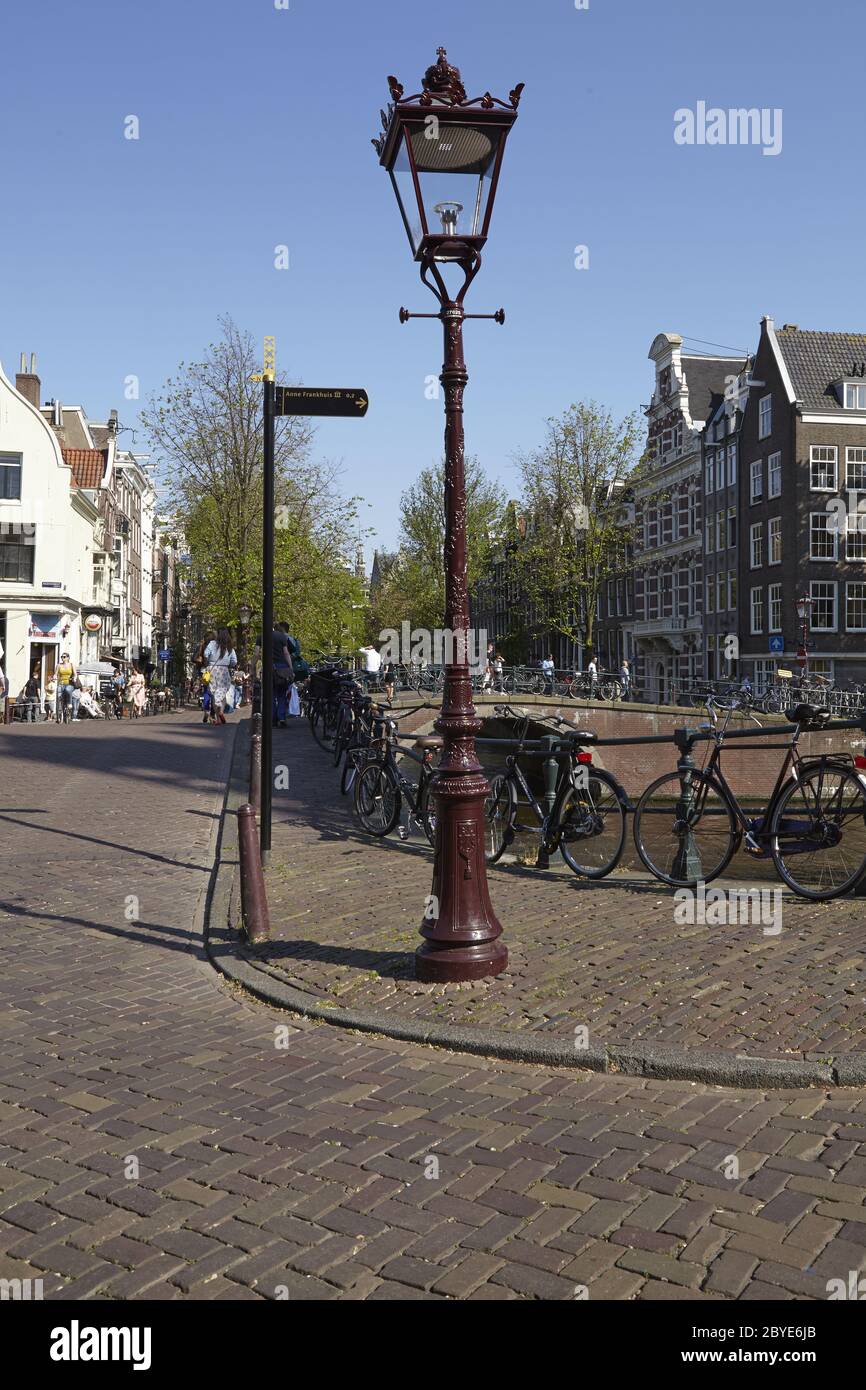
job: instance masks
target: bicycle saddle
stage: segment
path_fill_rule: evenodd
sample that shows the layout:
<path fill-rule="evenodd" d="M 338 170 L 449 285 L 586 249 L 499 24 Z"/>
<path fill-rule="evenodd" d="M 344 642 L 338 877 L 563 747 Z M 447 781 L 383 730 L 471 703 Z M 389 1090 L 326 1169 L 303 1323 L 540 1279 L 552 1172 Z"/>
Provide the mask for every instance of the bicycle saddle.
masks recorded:
<path fill-rule="evenodd" d="M 415 741 L 415 747 L 420 750 L 434 750 L 442 748 L 444 744 L 443 737 L 436 735 L 420 736 Z"/>
<path fill-rule="evenodd" d="M 576 742 L 595 742 L 596 736 L 593 732 L 585 730 L 570 730 L 570 738 Z"/>
<path fill-rule="evenodd" d="M 827 724 L 830 718 L 830 710 L 805 703 L 801 703 L 794 707 L 786 710 L 786 717 L 789 722 L 797 724 L 803 727 L 811 727 L 820 728 Z"/>

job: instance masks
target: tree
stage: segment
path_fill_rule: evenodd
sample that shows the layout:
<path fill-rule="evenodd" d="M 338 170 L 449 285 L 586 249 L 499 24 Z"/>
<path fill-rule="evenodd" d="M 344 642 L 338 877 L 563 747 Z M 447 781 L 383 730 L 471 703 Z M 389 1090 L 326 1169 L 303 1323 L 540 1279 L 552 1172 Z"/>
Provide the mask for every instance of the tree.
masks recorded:
<path fill-rule="evenodd" d="M 370 597 L 370 616 L 374 639 L 384 628 L 399 630 L 403 621 L 428 631 L 444 628 L 445 610 L 444 549 L 445 531 L 444 498 L 444 462 L 423 470 L 416 481 L 402 494 L 400 505 L 400 534 L 398 551 L 384 559 L 380 584 Z M 499 484 L 488 478 L 477 458 L 469 457 L 465 463 L 466 487 L 467 573 L 470 590 L 487 567 L 505 504 L 505 495 Z"/>
<path fill-rule="evenodd" d="M 180 365 L 178 372 L 151 401 L 142 416 L 163 464 L 167 506 L 183 533 L 191 562 L 191 604 L 213 625 L 235 626 L 240 605 L 261 611 L 263 422 L 261 385 L 250 380 L 259 367 L 252 337 L 226 318 L 219 320 L 223 337 L 197 362 Z M 278 417 L 275 435 L 275 613 L 289 622 L 303 646 L 334 648 L 361 589 L 348 567 L 354 535 L 356 500 L 340 497 L 338 468 L 309 458 L 313 432 L 308 418 Z"/>
<path fill-rule="evenodd" d="M 523 487 L 522 503 L 526 536 L 513 550 L 531 634 L 537 636 L 553 631 L 592 649 L 598 595 L 608 577 L 622 571 L 633 528 L 625 494 L 638 477 L 642 462 L 637 452 L 642 425 L 636 412 L 616 422 L 610 412 L 591 401 L 571 405 L 561 416 L 548 419 L 545 440 L 539 449 L 517 456 Z"/>

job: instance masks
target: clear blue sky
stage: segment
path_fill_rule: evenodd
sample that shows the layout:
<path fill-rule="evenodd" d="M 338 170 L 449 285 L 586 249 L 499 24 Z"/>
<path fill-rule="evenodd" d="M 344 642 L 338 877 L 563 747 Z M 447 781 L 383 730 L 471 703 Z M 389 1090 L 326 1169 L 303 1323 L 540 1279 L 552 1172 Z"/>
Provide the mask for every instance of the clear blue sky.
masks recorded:
<path fill-rule="evenodd" d="M 866 330 L 863 273 L 866 182 L 863 178 L 862 101 L 866 5 L 856 0 L 591 0 L 588 12 L 568 0 L 367 0 L 291 0 L 288 12 L 265 0 L 42 0 L 4 7 L 0 43 L 3 52 L 0 358 L 10 374 L 22 349 L 38 353 L 44 393 L 103 416 L 113 405 L 133 425 L 137 407 L 123 399 L 124 377 L 137 374 L 145 396 L 217 335 L 217 316 L 227 312 L 257 337 L 275 333 L 280 366 L 310 385 L 366 386 L 372 403 L 366 421 L 321 421 L 316 449 L 344 462 L 346 490 L 365 494 L 381 544 L 394 542 L 399 490 L 441 452 L 442 402 L 424 400 L 424 379 L 441 368 L 441 332 L 436 322 L 397 323 L 399 305 L 429 312 L 435 302 L 418 280 L 393 196 L 372 147 L 391 72 L 412 92 L 442 43 L 472 96 L 527 84 L 507 154 L 485 262 L 466 307 L 483 313 L 505 305 L 508 322 L 467 324 L 466 446 L 514 491 L 513 451 L 539 441 L 546 416 L 591 396 L 621 414 L 647 400 L 651 389 L 650 342 L 661 329 L 742 349 L 755 345 L 761 314 L 813 328 Z M 677 146 L 674 111 L 703 100 L 710 106 L 783 108 L 783 152 L 770 158 L 757 147 Z M 274 246 L 289 245 L 291 269 L 273 269 Z M 590 270 L 574 270 L 574 247 L 589 245 Z M 140 140 L 123 139 L 124 117 L 140 118 Z"/>

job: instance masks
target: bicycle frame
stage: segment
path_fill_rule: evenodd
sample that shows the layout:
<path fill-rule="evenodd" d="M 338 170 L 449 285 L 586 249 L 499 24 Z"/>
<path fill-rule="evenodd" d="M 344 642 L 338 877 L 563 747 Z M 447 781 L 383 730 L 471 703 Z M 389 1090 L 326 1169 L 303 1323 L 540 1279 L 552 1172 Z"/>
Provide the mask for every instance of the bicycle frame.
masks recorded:
<path fill-rule="evenodd" d="M 802 782 L 801 771 L 813 764 L 828 770 L 848 767 L 849 763 L 843 754 L 818 755 L 804 759 L 799 753 L 798 744 L 803 729 L 799 726 L 789 737 L 789 742 L 770 797 L 760 817 L 748 817 L 724 774 L 721 757 L 725 742 L 726 727 L 713 734 L 713 745 L 709 756 L 701 770 L 705 776 L 714 779 L 722 791 L 738 827 L 738 842 L 744 840 L 751 853 L 765 856 L 769 854 L 770 829 L 776 805 L 788 781 L 788 776 L 792 769 L 796 782 Z M 745 751 L 766 751 L 768 747 L 785 747 L 764 742 L 749 744 L 738 740 L 737 747 Z M 703 795 L 691 801 L 700 817 L 704 808 L 701 802 L 710 788 L 703 783 Z M 793 826 L 787 833 L 794 841 L 788 852 L 796 848 L 799 827 Z"/>

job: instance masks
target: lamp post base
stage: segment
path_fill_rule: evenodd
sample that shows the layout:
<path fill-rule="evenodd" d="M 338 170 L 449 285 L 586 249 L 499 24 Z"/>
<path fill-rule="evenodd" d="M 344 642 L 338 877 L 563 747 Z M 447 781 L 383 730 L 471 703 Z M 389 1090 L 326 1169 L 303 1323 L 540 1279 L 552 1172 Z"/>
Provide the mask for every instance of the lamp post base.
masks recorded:
<path fill-rule="evenodd" d="M 497 976 L 506 969 L 508 962 L 507 948 L 498 940 L 459 947 L 443 946 L 433 941 L 425 941 L 417 950 L 415 956 L 415 978 L 421 982 L 442 984 L 464 982 Z"/>

